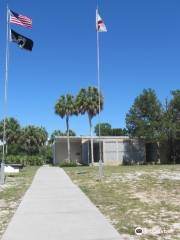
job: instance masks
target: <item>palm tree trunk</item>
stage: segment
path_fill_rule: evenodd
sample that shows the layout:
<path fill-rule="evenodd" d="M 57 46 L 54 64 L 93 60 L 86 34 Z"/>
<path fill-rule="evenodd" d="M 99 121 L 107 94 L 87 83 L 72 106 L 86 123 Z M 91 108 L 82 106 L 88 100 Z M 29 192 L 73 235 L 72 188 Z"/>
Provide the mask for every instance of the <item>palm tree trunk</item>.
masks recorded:
<path fill-rule="evenodd" d="M 70 145 L 69 132 L 69 116 L 66 116 L 66 120 L 67 134 L 67 143 L 68 157 L 68 162 L 72 161 L 71 160 L 70 151 Z"/>
<path fill-rule="evenodd" d="M 88 114 L 89 122 L 90 129 L 91 143 L 91 163 L 92 167 L 94 163 L 94 159 L 93 146 L 93 138 L 92 134 L 93 136 L 92 131 L 92 118 L 90 114 Z"/>

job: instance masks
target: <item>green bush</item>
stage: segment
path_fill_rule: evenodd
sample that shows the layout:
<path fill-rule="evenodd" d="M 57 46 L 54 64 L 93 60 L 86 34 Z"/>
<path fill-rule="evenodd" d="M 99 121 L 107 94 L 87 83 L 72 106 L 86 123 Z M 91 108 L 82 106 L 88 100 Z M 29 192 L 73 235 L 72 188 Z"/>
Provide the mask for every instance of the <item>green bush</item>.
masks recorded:
<path fill-rule="evenodd" d="M 69 162 L 65 161 L 62 162 L 58 165 L 61 167 L 77 167 L 77 162 L 73 161 Z"/>
<path fill-rule="evenodd" d="M 24 162 L 25 160 L 23 156 L 17 155 L 8 155 L 7 157 L 6 155 L 5 162 L 5 163 L 14 164 L 21 164 L 25 165 Z"/>
<path fill-rule="evenodd" d="M 40 151 L 40 155 L 43 157 L 44 161 L 48 164 L 52 164 L 53 162 L 53 155 L 52 146 L 48 145 L 47 146 L 43 146 Z"/>
<path fill-rule="evenodd" d="M 44 162 L 43 157 L 39 156 L 28 156 L 27 159 L 26 165 L 35 166 L 40 166 L 44 164 Z"/>
<path fill-rule="evenodd" d="M 44 160 L 42 156 L 38 156 L 32 155 L 33 156 L 23 155 L 8 155 L 7 157 L 6 155 L 5 163 L 12 164 L 23 164 L 25 166 L 29 166 L 27 165 L 34 166 L 40 166 L 44 164 Z"/>

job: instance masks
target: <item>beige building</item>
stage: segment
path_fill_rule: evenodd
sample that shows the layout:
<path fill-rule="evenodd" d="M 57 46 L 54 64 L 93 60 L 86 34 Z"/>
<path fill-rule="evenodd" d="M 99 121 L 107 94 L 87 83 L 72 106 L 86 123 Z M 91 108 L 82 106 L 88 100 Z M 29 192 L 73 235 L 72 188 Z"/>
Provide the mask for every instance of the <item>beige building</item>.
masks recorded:
<path fill-rule="evenodd" d="M 109 136 L 105 137 L 93 137 L 93 141 L 94 161 L 99 163 L 99 141 L 101 145 L 102 155 L 102 159 L 105 165 L 117 165 L 133 163 L 141 163 L 145 162 L 146 158 L 145 150 L 145 146 L 144 142 L 137 139 L 131 139 L 128 137 L 120 137 Z M 91 157 L 90 136 L 82 136 L 80 137 L 70 137 L 71 155 L 72 160 L 84 165 L 89 165 L 91 162 Z M 68 153 L 67 152 L 67 137 L 58 136 L 60 137 L 56 137 L 53 146 L 53 150 L 54 154 L 53 159 L 53 164 L 57 165 L 67 160 Z"/>

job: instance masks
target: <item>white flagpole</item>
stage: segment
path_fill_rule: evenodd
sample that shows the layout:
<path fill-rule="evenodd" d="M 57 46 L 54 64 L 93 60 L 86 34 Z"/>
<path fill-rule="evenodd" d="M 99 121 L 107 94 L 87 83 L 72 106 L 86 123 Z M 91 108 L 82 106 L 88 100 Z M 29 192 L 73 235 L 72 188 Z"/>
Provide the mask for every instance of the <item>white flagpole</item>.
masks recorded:
<path fill-rule="evenodd" d="M 99 176 L 100 180 L 102 179 L 103 175 L 103 166 L 102 157 L 101 140 L 101 136 L 100 119 L 101 103 L 100 88 L 101 90 L 100 79 L 100 59 L 99 42 L 99 35 L 98 26 L 96 26 L 97 28 L 97 77 L 98 85 L 99 101 L 99 111 L 98 115 L 99 129 Z M 96 14 L 98 14 L 98 7 L 97 5 L 97 10 Z"/>
<path fill-rule="evenodd" d="M 5 73 L 4 90 L 4 114 L 3 131 L 3 151 L 2 155 L 1 170 L 0 184 L 4 184 L 5 176 L 4 177 L 4 172 L 5 154 L 5 144 L 7 144 L 6 141 L 6 126 L 7 108 L 7 96 L 8 78 L 8 74 L 9 56 L 9 9 L 7 4 L 7 14 L 6 31 L 6 58 Z"/>

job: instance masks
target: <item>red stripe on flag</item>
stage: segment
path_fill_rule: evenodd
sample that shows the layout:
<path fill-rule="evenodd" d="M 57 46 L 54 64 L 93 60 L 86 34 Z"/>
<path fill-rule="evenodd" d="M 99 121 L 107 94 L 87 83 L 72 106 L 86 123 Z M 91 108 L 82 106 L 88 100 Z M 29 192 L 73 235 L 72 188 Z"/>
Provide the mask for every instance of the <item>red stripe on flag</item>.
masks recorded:
<path fill-rule="evenodd" d="M 32 28 L 32 19 L 29 18 L 21 15 L 17 18 L 11 15 L 10 18 L 10 23 L 11 23 L 23 26 L 28 28 Z"/>

